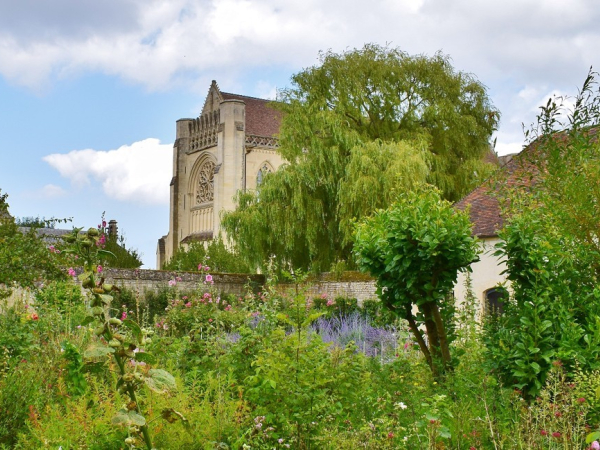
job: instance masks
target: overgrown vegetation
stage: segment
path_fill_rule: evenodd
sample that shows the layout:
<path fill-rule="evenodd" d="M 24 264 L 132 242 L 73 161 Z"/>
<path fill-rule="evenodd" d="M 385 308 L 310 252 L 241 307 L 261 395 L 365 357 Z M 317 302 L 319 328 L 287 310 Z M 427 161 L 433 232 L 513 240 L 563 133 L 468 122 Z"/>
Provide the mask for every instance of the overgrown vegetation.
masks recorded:
<path fill-rule="evenodd" d="M 249 266 L 240 257 L 236 250 L 227 248 L 221 236 L 219 237 L 206 243 L 204 242 L 192 242 L 186 249 L 180 248 L 175 255 L 163 266 L 163 270 L 189 271 L 194 271 L 198 270 L 198 262 L 203 260 L 210 264 L 211 272 L 234 273 L 251 273 Z"/>

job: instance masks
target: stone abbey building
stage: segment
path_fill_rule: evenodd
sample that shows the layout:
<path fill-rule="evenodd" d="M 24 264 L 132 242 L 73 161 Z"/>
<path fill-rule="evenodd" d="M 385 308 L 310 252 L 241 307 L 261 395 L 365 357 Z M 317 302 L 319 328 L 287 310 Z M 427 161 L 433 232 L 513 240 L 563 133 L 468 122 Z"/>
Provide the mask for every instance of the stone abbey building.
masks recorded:
<path fill-rule="evenodd" d="M 270 101 L 220 91 L 217 83 L 213 80 L 201 113 L 196 119 L 178 119 L 176 126 L 176 138 L 173 149 L 173 175 L 170 185 L 170 210 L 169 233 L 158 240 L 157 257 L 157 268 L 161 268 L 173 255 L 176 249 L 193 241 L 206 241 L 218 236 L 220 228 L 220 212 L 235 209 L 234 197 L 237 192 L 256 188 L 260 183 L 264 174 L 275 170 L 284 162 L 277 151 L 278 141 L 276 136 L 279 130 L 281 113 L 269 106 Z"/>

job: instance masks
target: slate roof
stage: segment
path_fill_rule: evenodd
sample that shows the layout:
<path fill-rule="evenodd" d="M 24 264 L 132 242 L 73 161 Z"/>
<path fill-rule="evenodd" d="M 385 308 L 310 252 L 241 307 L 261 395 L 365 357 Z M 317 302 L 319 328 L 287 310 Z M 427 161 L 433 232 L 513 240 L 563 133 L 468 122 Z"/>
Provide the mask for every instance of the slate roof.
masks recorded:
<path fill-rule="evenodd" d="M 223 100 L 230 100 L 234 99 L 244 101 L 246 108 L 246 134 L 250 135 L 265 136 L 271 137 L 278 134 L 282 116 L 282 112 L 271 107 L 270 104 L 273 101 L 229 93 L 221 92 Z"/>

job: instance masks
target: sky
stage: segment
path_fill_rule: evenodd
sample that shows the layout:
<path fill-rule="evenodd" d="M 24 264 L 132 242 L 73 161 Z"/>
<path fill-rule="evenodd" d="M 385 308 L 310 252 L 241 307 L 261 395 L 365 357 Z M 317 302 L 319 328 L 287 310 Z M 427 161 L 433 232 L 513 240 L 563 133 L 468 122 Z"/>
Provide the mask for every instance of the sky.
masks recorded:
<path fill-rule="evenodd" d="M 155 268 L 157 239 L 168 232 L 169 184 L 172 174 L 172 151 L 176 120 L 198 116 L 213 78 L 223 91 L 263 98 L 274 98 L 278 89 L 289 87 L 292 74 L 317 64 L 320 51 L 344 52 L 370 43 L 399 48 L 408 53 L 432 55 L 439 51 L 450 56 L 454 69 L 472 74 L 487 87 L 492 102 L 502 115 L 499 128 L 494 137 L 498 154 L 517 153 L 523 146 L 523 126 L 534 122 L 540 106 L 552 95 L 575 96 L 591 68 L 600 69 L 600 4 L 598 0 L 373 0 L 369 2 L 349 0 L 0 0 L 0 190 L 8 195 L 11 215 L 18 217 L 73 218 L 71 226 L 97 226 L 104 211 L 106 218 L 116 220 L 128 246 L 141 253 L 145 268 Z"/>

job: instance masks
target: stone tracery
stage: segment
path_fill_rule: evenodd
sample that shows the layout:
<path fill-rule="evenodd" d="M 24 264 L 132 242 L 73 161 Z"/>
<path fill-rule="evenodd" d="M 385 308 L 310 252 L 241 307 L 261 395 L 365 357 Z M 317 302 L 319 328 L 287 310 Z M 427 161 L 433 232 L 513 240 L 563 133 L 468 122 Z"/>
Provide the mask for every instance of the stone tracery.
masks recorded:
<path fill-rule="evenodd" d="M 201 204 L 213 201 L 214 199 L 214 175 L 215 163 L 211 160 L 207 160 L 200 166 L 198 173 L 198 181 L 196 187 L 196 204 Z"/>

